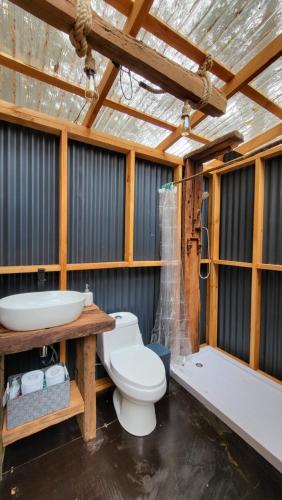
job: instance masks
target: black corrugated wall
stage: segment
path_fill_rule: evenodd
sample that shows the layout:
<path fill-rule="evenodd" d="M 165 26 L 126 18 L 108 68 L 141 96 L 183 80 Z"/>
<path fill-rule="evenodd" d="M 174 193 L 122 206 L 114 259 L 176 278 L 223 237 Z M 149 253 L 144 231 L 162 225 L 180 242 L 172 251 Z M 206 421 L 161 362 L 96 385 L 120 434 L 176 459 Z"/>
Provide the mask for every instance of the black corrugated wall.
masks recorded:
<path fill-rule="evenodd" d="M 260 368 L 264 371 L 282 380 L 282 272 L 270 271 L 262 271 L 261 284 L 261 323 L 260 364 Z M 266 160 L 265 165 L 264 219 L 263 260 L 263 262 L 273 264 L 282 264 L 282 155 Z"/>
<path fill-rule="evenodd" d="M 158 202 L 158 189 L 164 184 L 173 180 L 173 169 L 170 167 L 166 167 L 159 164 L 139 159 L 136 159 L 135 187 L 135 207 L 134 230 L 134 260 L 160 260 L 159 231 Z"/>
<path fill-rule="evenodd" d="M 251 269 L 228 266 L 219 266 L 219 288 L 218 311 L 218 346 L 233 355 L 247 362 L 249 361 L 250 322 L 251 300 Z"/>
<path fill-rule="evenodd" d="M 220 224 L 220 259 L 247 262 L 252 262 L 253 218 L 254 190 L 254 167 L 250 166 L 221 176 L 221 201 Z M 251 269 L 219 265 L 218 329 L 218 346 L 235 356 L 245 361 L 249 361 L 250 320 L 251 302 Z"/>
<path fill-rule="evenodd" d="M 0 265 L 17 265 L 58 263 L 58 196 L 59 174 L 59 138 L 29 129 L 0 122 Z M 69 200 L 68 221 L 68 260 L 73 262 L 124 261 L 125 173 L 125 155 L 71 141 L 69 141 L 69 154 L 68 196 Z M 68 287 L 82 292 L 87 281 L 93 289 L 95 302 L 106 311 L 129 310 L 138 316 L 144 343 L 150 342 L 158 296 L 160 269 L 146 268 L 114 269 L 68 273 Z M 165 182 L 172 180 L 172 169 L 136 159 L 135 253 L 135 260 L 159 259 L 158 212 L 158 188 Z M 37 273 L 0 275 L 0 297 L 15 293 L 38 290 Z M 38 349 L 25 353 L 8 356 L 6 365 L 8 374 L 25 371 L 39 366 Z M 58 273 L 46 273 L 46 289 L 58 289 Z M 70 364 L 73 368 L 74 355 L 72 347 Z"/>
<path fill-rule="evenodd" d="M 264 223 L 263 260 L 265 263 L 282 264 L 282 155 L 266 160 L 265 166 L 265 181 L 264 204 Z"/>
<path fill-rule="evenodd" d="M 225 174 L 221 176 L 221 197 L 220 240 L 220 259 L 251 262 L 252 258 L 253 222 L 254 184 L 254 168 L 251 166 Z"/>
<path fill-rule="evenodd" d="M 59 141 L 58 137 L 22 127 L 0 122 L 0 266 L 58 263 L 58 195 L 59 173 L 58 167 L 59 149 Z"/>
<path fill-rule="evenodd" d="M 125 187 L 125 155 L 93 147 L 74 141 L 69 141 L 68 201 L 68 226 L 73 229 L 68 231 L 68 258 L 70 263 L 108 261 L 106 262 L 122 261 L 124 257 L 124 219 Z"/>
<path fill-rule="evenodd" d="M 260 368 L 264 371 L 282 380 L 282 306 L 282 272 L 266 271 L 262 271 L 262 278 L 261 312 L 260 354 Z"/>

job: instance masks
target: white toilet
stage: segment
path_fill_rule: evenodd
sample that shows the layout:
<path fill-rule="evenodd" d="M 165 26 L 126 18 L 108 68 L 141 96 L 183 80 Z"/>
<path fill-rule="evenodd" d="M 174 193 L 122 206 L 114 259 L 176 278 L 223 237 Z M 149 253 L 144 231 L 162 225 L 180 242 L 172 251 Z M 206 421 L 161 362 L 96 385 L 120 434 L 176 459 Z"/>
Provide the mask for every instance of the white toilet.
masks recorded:
<path fill-rule="evenodd" d="M 116 386 L 113 396 L 113 401 L 118 419 L 123 428 L 135 436 L 144 436 L 150 434 L 156 426 L 155 403 L 164 395 L 167 387 L 164 365 L 155 352 L 144 346 L 138 323 L 137 317 L 128 312 L 118 312 L 110 315 L 116 320 L 116 328 L 110 332 L 107 332 L 97 336 L 97 353 L 102 363 Z"/>

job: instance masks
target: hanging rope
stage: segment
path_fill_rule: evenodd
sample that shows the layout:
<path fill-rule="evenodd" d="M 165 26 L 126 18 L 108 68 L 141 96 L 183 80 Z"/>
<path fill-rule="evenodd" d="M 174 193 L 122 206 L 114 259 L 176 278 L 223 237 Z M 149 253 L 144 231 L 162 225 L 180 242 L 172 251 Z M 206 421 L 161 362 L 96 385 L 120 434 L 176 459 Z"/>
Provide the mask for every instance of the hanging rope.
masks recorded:
<path fill-rule="evenodd" d="M 74 26 L 72 30 L 69 35 L 70 40 L 76 51 L 78 57 L 84 57 L 87 55 L 88 47 L 87 36 L 89 33 L 91 25 L 90 26 L 91 12 L 91 0 L 77 0 L 76 5 L 76 18 Z"/>
<path fill-rule="evenodd" d="M 206 106 L 208 103 L 211 96 L 212 90 L 212 85 L 210 77 L 208 73 L 211 70 L 213 63 L 212 57 L 209 53 L 206 57 L 205 61 L 199 67 L 197 71 L 197 74 L 202 78 L 204 86 L 203 90 L 203 94 L 201 100 L 195 105 L 194 103 L 190 105 L 195 109 L 200 109 Z"/>
<path fill-rule="evenodd" d="M 76 5 L 76 18 L 75 23 L 73 28 L 69 34 L 70 41 L 75 49 L 76 53 L 80 58 L 85 57 L 84 71 L 88 79 L 90 74 L 93 74 L 93 78 L 97 71 L 95 59 L 92 54 L 92 51 L 88 44 L 87 37 L 90 31 L 91 27 L 91 16 L 92 18 L 91 0 L 77 0 Z M 96 88 L 94 96 L 97 100 L 99 96 L 97 89 Z"/>

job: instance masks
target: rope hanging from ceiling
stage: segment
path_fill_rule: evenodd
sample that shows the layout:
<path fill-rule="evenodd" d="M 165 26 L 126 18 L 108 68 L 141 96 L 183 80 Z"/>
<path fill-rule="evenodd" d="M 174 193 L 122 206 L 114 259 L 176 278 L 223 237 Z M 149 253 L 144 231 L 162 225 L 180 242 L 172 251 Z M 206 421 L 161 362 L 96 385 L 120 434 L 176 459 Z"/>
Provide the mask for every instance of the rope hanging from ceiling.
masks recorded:
<path fill-rule="evenodd" d="M 202 78 L 203 84 L 203 92 L 202 97 L 198 103 L 195 103 L 188 99 L 185 100 L 182 110 L 181 117 L 183 124 L 182 136 L 187 137 L 189 136 L 191 130 L 191 126 L 190 119 L 191 108 L 199 110 L 207 105 L 211 96 L 212 90 L 212 85 L 210 77 L 208 73 L 212 67 L 213 63 L 212 56 L 208 53 L 203 63 L 198 67 L 197 74 Z"/>
<path fill-rule="evenodd" d="M 84 71 L 88 79 L 93 78 L 93 80 L 97 72 L 95 60 L 92 54 L 92 49 L 88 46 L 87 35 L 89 34 L 91 27 L 92 10 L 91 7 L 91 0 L 77 0 L 76 5 L 76 19 L 73 28 L 69 34 L 69 38 L 71 43 L 75 49 L 76 53 L 80 58 L 85 57 Z M 90 97 L 93 98 L 98 99 L 99 95 L 96 88 L 92 96 Z"/>
<path fill-rule="evenodd" d="M 202 77 L 203 82 L 204 86 L 203 91 L 203 95 L 201 99 L 198 104 L 191 106 L 195 109 L 200 109 L 207 105 L 211 96 L 212 90 L 212 83 L 208 72 L 210 71 L 213 65 L 213 62 L 211 54 L 207 54 L 205 61 L 200 65 L 197 71 L 197 74 Z"/>

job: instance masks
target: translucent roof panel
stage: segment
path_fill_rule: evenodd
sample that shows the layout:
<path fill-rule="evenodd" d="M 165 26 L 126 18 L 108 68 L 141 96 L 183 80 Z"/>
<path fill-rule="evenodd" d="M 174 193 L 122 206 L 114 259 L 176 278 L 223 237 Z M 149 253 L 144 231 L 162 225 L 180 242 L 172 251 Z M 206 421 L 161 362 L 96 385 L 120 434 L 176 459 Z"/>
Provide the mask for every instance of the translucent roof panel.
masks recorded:
<path fill-rule="evenodd" d="M 272 127 L 281 121 L 272 114 L 267 111 L 241 94 L 237 94 L 228 101 L 226 114 L 218 118 L 214 118 L 208 117 L 199 124 L 194 130 L 210 139 L 215 139 L 233 130 L 238 130 L 243 134 L 245 142 L 246 141 Z"/>
<path fill-rule="evenodd" d="M 231 69 L 238 71 L 282 31 L 282 5 L 280 0 L 223 0 L 180 0 L 155 0 L 152 7 L 151 12 L 158 16 L 164 21 L 200 47 L 210 53 Z"/>
<path fill-rule="evenodd" d="M 168 94 L 154 94 L 149 92 L 144 89 L 140 88 L 137 81 L 143 80 L 152 86 L 150 83 L 132 72 L 131 75 L 131 82 L 128 74 L 122 72 L 121 78 L 118 76 L 109 94 L 109 97 L 122 103 L 138 109 L 152 115 L 177 125 L 180 119 L 181 111 L 183 103 L 174 97 Z M 131 88 L 131 83 L 132 81 L 132 91 Z"/>
<path fill-rule="evenodd" d="M 282 106 L 282 81 L 281 77 L 282 73 L 282 59 L 281 57 L 261 73 L 252 81 L 252 85 L 262 92 L 269 98 L 278 104 Z"/>
<path fill-rule="evenodd" d="M 87 101 L 80 97 L 61 90 L 52 86 L 40 82 L 0 66 L 0 99 L 12 102 L 18 105 L 36 110 L 54 116 L 81 123 L 89 105 Z"/>
<path fill-rule="evenodd" d="M 84 63 L 84 59 L 79 58 L 71 44 L 68 35 L 59 31 L 11 3 L 7 0 L 0 0 L 0 28 L 1 50 L 37 68 L 67 79 L 73 82 L 84 85 L 85 84 Z M 96 0 L 95 2 L 98 12 L 118 27 L 122 27 L 124 20 L 119 18 L 125 18 L 119 14 L 113 17 L 112 12 L 117 12 L 104 2 Z M 105 69 L 108 60 L 98 53 L 94 53 L 97 65 L 97 83 L 99 83 Z"/>
<path fill-rule="evenodd" d="M 165 151 L 168 153 L 173 154 L 179 156 L 183 156 L 186 154 L 203 146 L 203 144 L 191 140 L 187 137 L 181 137 L 180 139 L 169 148 Z"/>
<path fill-rule="evenodd" d="M 146 145 L 151 147 L 155 147 L 168 136 L 170 132 L 138 119 L 129 116 L 123 113 L 106 108 L 102 108 L 98 115 L 94 128 L 112 134 L 116 136 Z"/>
<path fill-rule="evenodd" d="M 152 13 L 193 42 L 211 54 L 235 72 L 239 70 L 282 31 L 282 5 L 280 0 L 205 0 L 155 0 L 151 9 Z M 0 0 L 0 28 L 1 50 L 15 57 L 42 70 L 85 86 L 85 76 L 83 71 L 84 61 L 77 56 L 66 34 L 55 29 L 6 0 Z M 0 98 L 56 116 L 81 123 L 90 104 L 79 97 L 0 67 Z M 244 134 L 246 140 L 276 124 L 279 119 L 238 93 L 229 101 L 226 115 L 220 118 L 206 118 L 195 130 L 211 139 L 236 128 Z M 155 95 L 139 87 L 137 80 L 143 79 L 132 72 L 132 94 L 128 75 L 122 73 L 122 89 L 118 77 L 113 85 L 108 97 L 169 122 L 177 126 L 180 122 L 182 102 L 168 94 Z M 102 108 L 94 125 L 100 130 L 154 147 L 171 133 L 167 130 L 107 108 Z M 280 78 L 282 67 L 282 60 L 278 60 L 251 82 L 256 88 L 278 104 L 282 102 L 282 92 Z M 148 32 L 141 28 L 137 38 L 163 55 L 184 67 L 193 71 L 197 71 L 197 64 Z M 126 18 L 103 0 L 92 0 L 92 8 L 107 21 L 121 30 L 124 26 Z M 181 137 L 168 151 L 177 154 L 184 154 L 200 146 L 195 142 Z M 97 83 L 101 82 L 108 60 L 96 53 L 97 69 Z M 212 82 L 219 87 L 224 83 L 213 75 Z"/>

